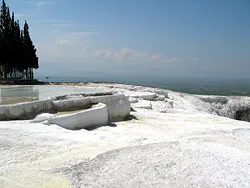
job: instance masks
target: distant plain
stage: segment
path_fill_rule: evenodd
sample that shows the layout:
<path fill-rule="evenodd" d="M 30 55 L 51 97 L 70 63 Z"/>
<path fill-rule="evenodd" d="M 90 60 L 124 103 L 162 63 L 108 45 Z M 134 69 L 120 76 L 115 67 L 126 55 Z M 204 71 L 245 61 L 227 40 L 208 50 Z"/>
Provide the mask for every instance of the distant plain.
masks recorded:
<path fill-rule="evenodd" d="M 228 79 L 212 78 L 187 78 L 151 77 L 144 76 L 138 75 L 129 76 L 119 75 L 110 75 L 84 74 L 84 76 L 73 77 L 67 76 L 69 77 L 64 77 L 52 76 L 46 79 L 45 77 L 37 77 L 37 79 L 41 81 L 56 82 L 112 82 L 128 84 L 134 85 L 138 85 L 162 88 L 179 92 L 194 94 L 205 95 L 214 95 L 237 96 L 250 96 L 250 80 L 246 79 L 234 79 L 226 78 Z"/>

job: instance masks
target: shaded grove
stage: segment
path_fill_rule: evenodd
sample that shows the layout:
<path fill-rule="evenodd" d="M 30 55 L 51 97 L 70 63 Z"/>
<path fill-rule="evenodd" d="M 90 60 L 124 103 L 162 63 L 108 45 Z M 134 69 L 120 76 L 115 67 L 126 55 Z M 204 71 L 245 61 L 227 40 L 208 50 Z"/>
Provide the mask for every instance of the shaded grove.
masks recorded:
<path fill-rule="evenodd" d="M 36 49 L 31 39 L 29 31 L 29 26 L 26 20 L 22 29 L 20 27 L 19 21 L 15 20 L 15 16 L 14 12 L 10 13 L 10 9 L 6 4 L 4 0 L 2 2 L 0 16 L 0 79 L 33 79 L 34 77 L 33 69 L 39 68 L 38 62 L 38 58 L 36 54 Z"/>

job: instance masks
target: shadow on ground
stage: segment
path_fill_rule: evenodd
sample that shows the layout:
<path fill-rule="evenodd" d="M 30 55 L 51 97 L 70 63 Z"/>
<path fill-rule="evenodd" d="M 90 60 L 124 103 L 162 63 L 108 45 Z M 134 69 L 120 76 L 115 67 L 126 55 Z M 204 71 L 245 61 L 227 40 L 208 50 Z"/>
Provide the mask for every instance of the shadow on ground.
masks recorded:
<path fill-rule="evenodd" d="M 129 115 L 125 121 L 135 120 L 139 120 L 138 119 L 137 117 L 133 115 Z"/>
<path fill-rule="evenodd" d="M 116 127 L 118 126 L 114 123 L 110 123 L 106 125 L 97 125 L 86 128 L 85 129 L 89 131 L 92 131 L 101 127 Z"/>
<path fill-rule="evenodd" d="M 113 123 L 109 123 L 106 125 L 97 125 L 86 128 L 85 129 L 85 130 L 92 131 L 97 129 L 101 127 L 117 127 L 117 124 Z M 125 121 L 138 120 L 138 118 L 133 115 L 129 115 L 126 119 Z"/>

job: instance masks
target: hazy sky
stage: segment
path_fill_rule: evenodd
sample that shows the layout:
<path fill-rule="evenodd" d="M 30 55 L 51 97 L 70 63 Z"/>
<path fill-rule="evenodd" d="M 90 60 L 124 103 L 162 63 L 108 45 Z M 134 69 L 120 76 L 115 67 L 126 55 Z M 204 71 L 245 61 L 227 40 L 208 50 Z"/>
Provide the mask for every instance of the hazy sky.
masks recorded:
<path fill-rule="evenodd" d="M 137 0 L 6 0 L 12 11 L 16 12 L 16 18 L 23 22 L 27 19 L 33 41 L 36 46 L 39 59 L 40 68 L 37 72 L 38 75 L 70 75 L 81 76 L 81 71 L 99 71 L 107 73 L 114 73 L 132 75 L 137 73 L 152 76 L 163 75 L 181 77 L 217 77 L 250 78 L 250 0 L 244 0 Z"/>

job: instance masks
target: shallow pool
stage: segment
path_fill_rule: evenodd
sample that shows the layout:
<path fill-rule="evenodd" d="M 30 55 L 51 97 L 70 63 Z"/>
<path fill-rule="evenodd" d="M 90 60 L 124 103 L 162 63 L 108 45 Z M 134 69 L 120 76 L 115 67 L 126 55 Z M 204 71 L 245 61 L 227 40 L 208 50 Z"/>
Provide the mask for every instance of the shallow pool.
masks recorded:
<path fill-rule="evenodd" d="M 84 93 L 88 94 L 93 93 L 103 92 L 104 90 L 95 88 L 80 86 L 72 86 L 52 85 L 44 85 L 40 86 L 34 85 L 36 86 L 0 86 L 1 91 L 0 94 L 0 104 L 14 104 L 14 103 L 30 101 L 46 99 L 50 97 L 62 96 L 63 95 L 75 94 Z"/>

